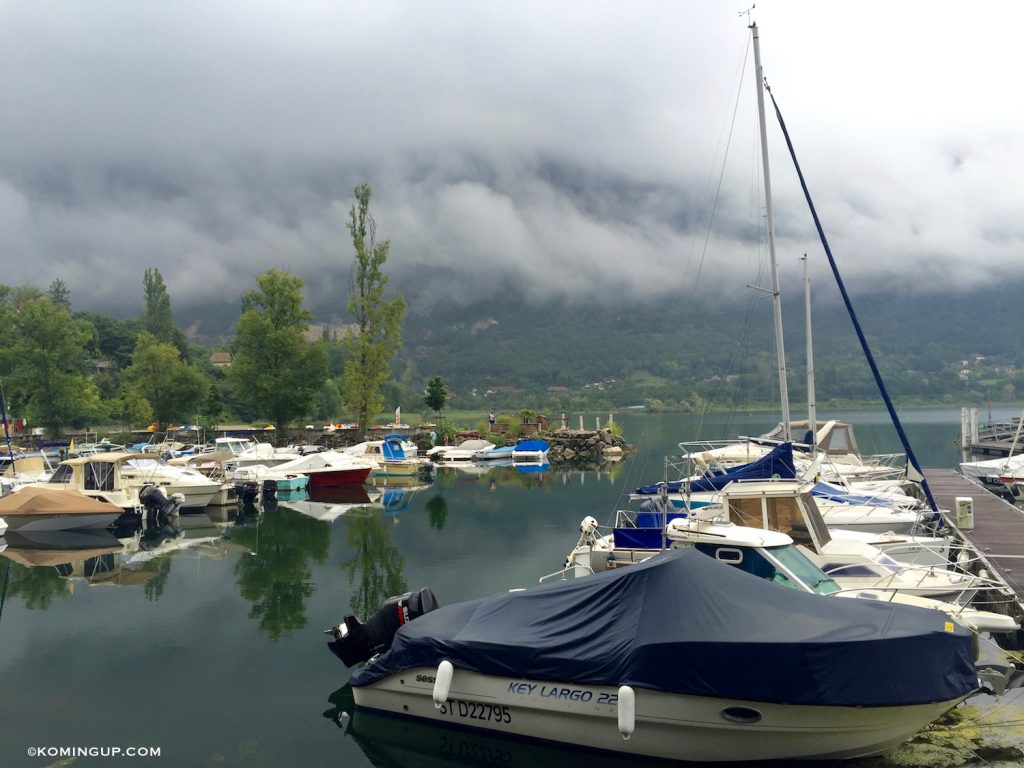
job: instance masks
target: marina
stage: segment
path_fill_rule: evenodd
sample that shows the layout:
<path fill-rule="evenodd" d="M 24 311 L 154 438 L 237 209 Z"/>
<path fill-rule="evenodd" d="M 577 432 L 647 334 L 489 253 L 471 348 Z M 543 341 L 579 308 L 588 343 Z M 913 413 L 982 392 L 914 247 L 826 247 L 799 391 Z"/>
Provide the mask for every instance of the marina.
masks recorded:
<path fill-rule="evenodd" d="M 696 416 L 619 414 L 626 436 L 635 436 L 638 451 L 616 462 L 525 473 L 510 465 L 467 471 L 460 464 L 440 467 L 431 483 L 413 486 L 401 504 L 383 502 L 382 490 L 401 491 L 402 485 L 326 499 L 318 511 L 285 496 L 262 508 L 224 507 L 182 516 L 183 537 L 145 542 L 133 553 L 108 540 L 18 541 L 0 564 L 5 592 L 0 624 L 5 653 L 0 661 L 0 687 L 24 692 L 0 703 L 0 714 L 18 736 L 2 745 L 4 765 L 41 764 L 24 758 L 25 745 L 60 739 L 72 743 L 94 743 L 99 739 L 163 747 L 162 759 L 172 765 L 233 764 L 302 765 L 332 760 L 349 766 L 462 765 L 467 753 L 510 761 L 584 759 L 598 765 L 635 765 L 637 758 L 609 756 L 457 728 L 458 723 L 426 725 L 354 709 L 347 670 L 327 650 L 323 631 L 349 613 L 369 617 L 388 596 L 430 586 L 442 606 L 530 586 L 563 564 L 570 534 L 586 514 L 605 520 L 634 488 L 661 475 L 663 458 L 698 430 Z M 958 453 L 948 438 L 956 423 L 953 410 L 905 411 L 909 432 L 927 466 L 955 467 Z M 1022 743 L 1013 725 L 983 726 L 1021 719 L 1018 690 L 998 698 L 998 712 L 989 718 L 977 700 L 969 700 L 962 712 L 980 736 L 971 749 Z M 894 439 L 883 412 L 850 412 L 836 415 L 856 425 L 865 452 L 891 452 Z M 722 436 L 766 432 L 776 422 L 771 414 L 736 417 L 711 414 L 699 429 Z M 124 695 L 158 706 L 160 715 L 120 726 Z M 914 746 L 894 757 L 872 758 L 871 766 L 906 765 Z M 199 700 L 206 715 L 217 713 L 217 729 L 194 728 Z M 947 766 L 969 763 L 962 753 L 951 752 Z M 83 759 L 79 765 L 100 765 L 101 759 Z M 938 765 L 931 750 L 924 765 Z"/>
<path fill-rule="evenodd" d="M 851 7 L 802 2 L 731 8 L 707 3 L 579 4 L 219 5 L 99 3 L 73 18 L 45 4 L 14 3 L 4 10 L 5 138 L 0 174 L 6 273 L 0 289 L 0 649 L 0 767 L 87 768 L 143 756 L 171 766 L 590 767 L 803 765 L 812 768 L 1017 768 L 1024 766 L 1024 434 L 1016 276 L 1021 270 L 1016 171 L 1024 162 L 1024 111 L 1015 108 L 1012 6 Z"/>

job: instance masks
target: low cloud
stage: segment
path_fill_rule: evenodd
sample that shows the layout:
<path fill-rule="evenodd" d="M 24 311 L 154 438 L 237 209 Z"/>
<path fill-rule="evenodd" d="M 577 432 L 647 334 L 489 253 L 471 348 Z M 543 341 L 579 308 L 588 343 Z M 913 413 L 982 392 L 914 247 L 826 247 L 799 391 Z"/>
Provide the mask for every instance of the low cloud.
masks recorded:
<path fill-rule="evenodd" d="M 695 3 L 645 3 L 628 9 L 617 3 L 530 3 L 504 7 L 461 2 L 312 4 L 286 8 L 274 3 L 135 5 L 97 0 L 86 14 L 63 14 L 55 2 L 8 7 L 0 33 L 0 79 L 6 110 L 0 125 L 0 243 L 7 284 L 66 282 L 75 307 L 119 314 L 139 312 L 145 268 L 159 267 L 177 308 L 237 302 L 268 267 L 288 268 L 307 282 L 307 302 L 326 320 L 343 313 L 353 252 L 345 224 L 357 183 L 370 183 L 379 237 L 393 243 L 387 273 L 414 307 L 480 300 L 514 288 L 530 299 L 657 301 L 702 292 L 742 291 L 764 267 L 763 213 L 745 25 L 731 10 Z M 954 3 L 930 3 L 926 12 L 870 2 L 855 11 L 799 2 L 763 11 L 765 71 L 784 112 L 826 231 L 848 282 L 871 289 L 897 285 L 920 291 L 972 288 L 1022 273 L 1024 120 L 1014 101 L 1010 3 L 990 5 L 967 19 Z M 825 275 L 824 257 L 778 131 L 770 122 L 778 252 L 786 283 L 796 279 L 798 257 L 807 251 L 817 276 Z M 745 85 L 733 120 L 734 88 L 742 71 Z"/>

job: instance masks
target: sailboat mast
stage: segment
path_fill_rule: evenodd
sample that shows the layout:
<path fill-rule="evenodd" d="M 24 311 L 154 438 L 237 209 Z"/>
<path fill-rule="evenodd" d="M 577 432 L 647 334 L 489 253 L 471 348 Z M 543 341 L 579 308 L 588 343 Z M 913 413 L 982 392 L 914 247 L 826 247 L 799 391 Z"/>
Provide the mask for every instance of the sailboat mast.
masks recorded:
<path fill-rule="evenodd" d="M 765 196 L 768 244 L 772 279 L 772 290 L 775 326 L 776 351 L 782 408 L 783 439 L 788 441 L 792 440 L 782 321 L 779 275 L 775 247 L 773 212 L 763 90 L 763 81 L 757 25 L 754 21 L 751 25 L 755 66 L 755 75 Z"/>
<path fill-rule="evenodd" d="M 811 443 L 814 455 L 817 454 L 816 401 L 814 374 L 811 304 L 811 286 L 808 267 L 807 254 L 802 257 L 803 265 L 805 296 L 806 357 L 807 363 L 807 390 L 808 412 L 808 423 L 811 436 Z"/>

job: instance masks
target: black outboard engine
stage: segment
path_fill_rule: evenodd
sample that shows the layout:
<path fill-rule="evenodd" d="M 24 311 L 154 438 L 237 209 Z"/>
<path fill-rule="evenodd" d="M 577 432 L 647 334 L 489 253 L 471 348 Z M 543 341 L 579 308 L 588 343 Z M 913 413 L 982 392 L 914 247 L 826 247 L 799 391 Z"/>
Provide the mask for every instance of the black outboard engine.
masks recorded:
<path fill-rule="evenodd" d="M 139 492 L 139 499 L 145 508 L 147 527 L 170 527 L 176 531 L 175 522 L 177 521 L 180 509 L 185 500 L 184 496 L 179 493 L 172 494 L 169 499 L 160 487 L 148 483 Z"/>
<path fill-rule="evenodd" d="M 400 626 L 438 607 L 438 603 L 431 589 L 423 589 L 388 598 L 381 606 L 375 615 L 364 624 L 352 615 L 345 616 L 341 624 L 324 632 L 333 636 L 334 640 L 328 642 L 329 649 L 344 662 L 347 667 L 363 662 L 389 648 L 395 634 Z"/>
<path fill-rule="evenodd" d="M 256 481 L 242 481 L 235 484 L 235 489 L 237 497 L 243 504 L 253 505 L 260 496 L 261 485 Z"/>

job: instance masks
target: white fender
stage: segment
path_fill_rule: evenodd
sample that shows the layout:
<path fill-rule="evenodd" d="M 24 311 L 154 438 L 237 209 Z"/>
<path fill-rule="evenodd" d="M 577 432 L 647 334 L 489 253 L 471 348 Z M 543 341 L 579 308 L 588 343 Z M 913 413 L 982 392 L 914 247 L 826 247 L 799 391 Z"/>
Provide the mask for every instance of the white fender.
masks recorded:
<path fill-rule="evenodd" d="M 629 740 L 635 729 L 635 691 L 629 686 L 621 686 L 618 691 L 617 707 L 618 723 L 618 729 L 625 740 Z"/>
<path fill-rule="evenodd" d="M 435 675 L 435 680 L 433 690 L 433 700 L 436 708 L 440 708 L 448 699 L 450 686 L 453 678 L 454 670 L 453 666 L 450 661 L 444 660 L 439 665 Z"/>

